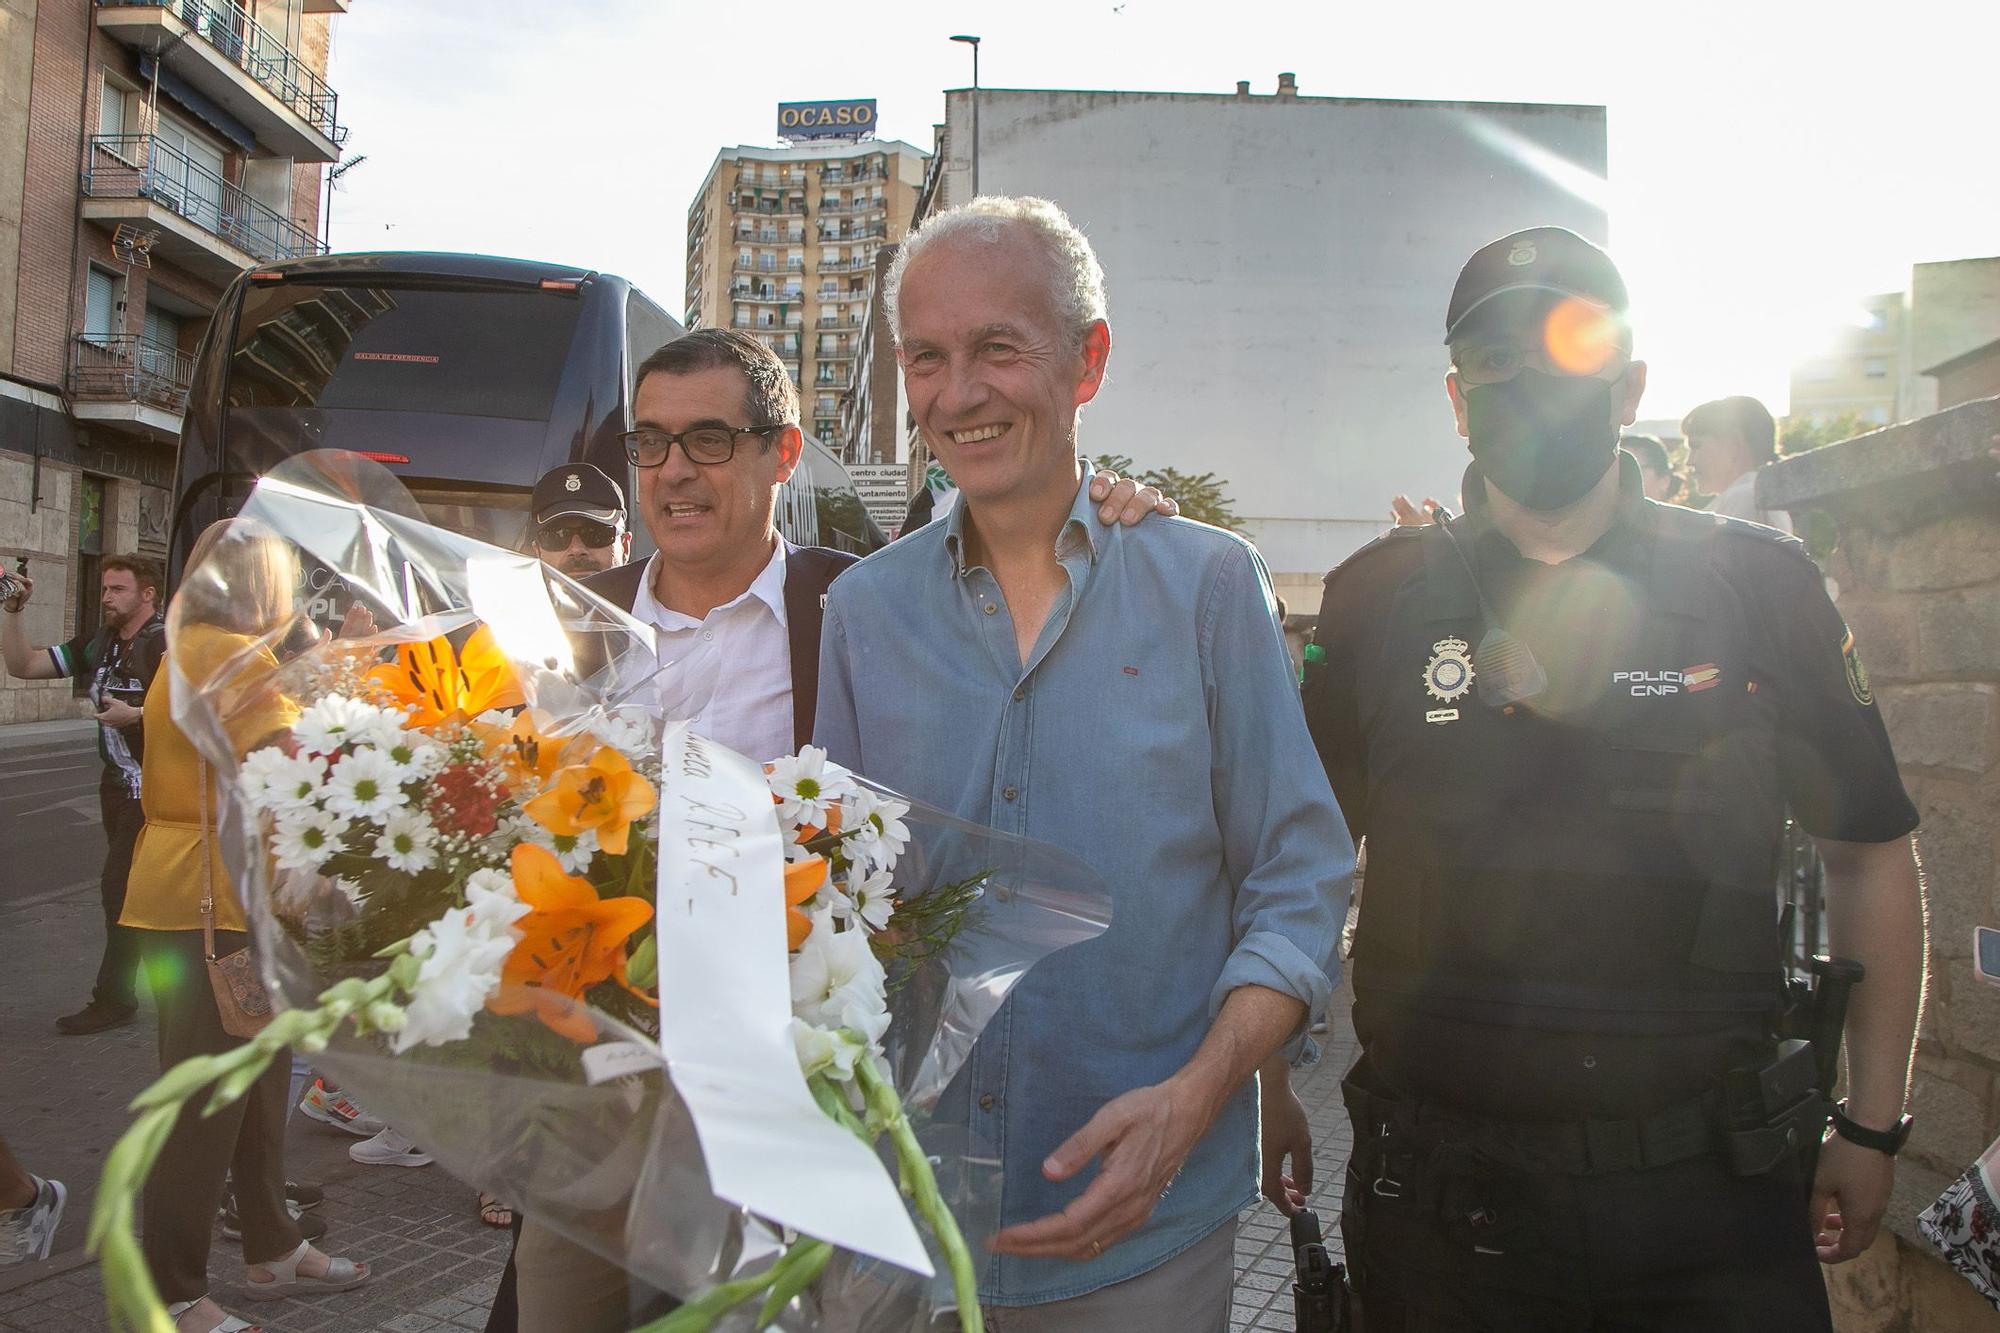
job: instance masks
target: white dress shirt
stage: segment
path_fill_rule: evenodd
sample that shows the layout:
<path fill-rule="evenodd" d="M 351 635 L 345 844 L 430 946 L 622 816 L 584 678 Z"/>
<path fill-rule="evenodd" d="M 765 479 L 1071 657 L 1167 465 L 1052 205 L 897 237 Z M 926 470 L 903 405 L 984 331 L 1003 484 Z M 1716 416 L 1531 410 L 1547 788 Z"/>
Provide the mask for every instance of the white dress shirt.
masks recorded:
<path fill-rule="evenodd" d="M 698 640 L 713 646 L 722 664 L 713 696 L 695 720 L 695 731 L 759 763 L 788 754 L 795 750 L 791 652 L 785 603 L 786 546 L 780 538 L 769 562 L 745 592 L 699 620 L 662 606 L 652 592 L 661 559 L 656 552 L 648 561 L 631 611 L 634 617 L 659 629 L 661 659 L 670 661 L 696 649 Z"/>

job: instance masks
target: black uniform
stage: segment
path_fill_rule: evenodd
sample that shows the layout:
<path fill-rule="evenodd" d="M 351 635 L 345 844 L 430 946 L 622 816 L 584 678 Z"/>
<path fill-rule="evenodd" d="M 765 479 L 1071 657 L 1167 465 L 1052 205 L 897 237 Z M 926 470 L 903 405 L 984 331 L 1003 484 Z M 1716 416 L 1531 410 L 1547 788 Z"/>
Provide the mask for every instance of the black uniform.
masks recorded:
<path fill-rule="evenodd" d="M 108 846 L 100 877 L 100 896 L 107 938 L 92 996 L 93 1006 L 125 1015 L 136 1009 L 140 932 L 119 924 L 136 840 L 144 822 L 139 793 L 144 729 L 136 723 L 125 727 L 98 726 L 99 751 L 103 764 L 99 792 L 101 820 Z M 163 660 L 165 649 L 165 618 L 155 614 L 129 640 L 107 625 L 48 649 L 57 670 L 71 679 L 73 692 L 99 710 L 112 699 L 140 706 Z"/>
<path fill-rule="evenodd" d="M 1553 566 L 1525 559 L 1483 516 L 1484 483 L 1475 467 L 1464 483 L 1469 512 L 1452 529 L 1496 618 L 1532 652 L 1549 677 L 1540 695 L 1500 709 L 1481 703 L 1477 682 L 1484 621 L 1473 579 L 1441 530 L 1398 528 L 1330 573 L 1304 688 L 1309 723 L 1337 796 L 1368 858 L 1353 970 L 1356 1027 L 1364 1053 L 1346 1088 L 1357 1131 L 1342 1225 L 1368 1328 L 1826 1328 L 1828 1317 L 1799 1184 L 1781 1175 L 1738 1177 L 1718 1157 L 1717 1085 L 1723 1070 L 1768 1063 L 1781 964 L 1775 875 L 1786 809 L 1814 836 L 1867 843 L 1898 839 L 1917 824 L 1853 645 L 1801 543 L 1767 528 L 1645 501 L 1633 460 L 1621 456 L 1623 494 L 1615 524 L 1586 554 Z"/>

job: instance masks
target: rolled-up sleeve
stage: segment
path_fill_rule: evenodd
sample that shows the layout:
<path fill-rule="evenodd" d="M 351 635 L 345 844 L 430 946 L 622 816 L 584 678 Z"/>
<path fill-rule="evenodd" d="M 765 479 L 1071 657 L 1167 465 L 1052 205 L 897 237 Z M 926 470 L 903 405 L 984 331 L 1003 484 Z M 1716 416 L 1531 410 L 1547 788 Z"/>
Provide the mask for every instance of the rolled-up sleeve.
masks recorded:
<path fill-rule="evenodd" d="M 1283 636 L 1275 621 L 1269 577 L 1253 547 L 1233 546 L 1221 557 L 1200 611 L 1201 653 L 1211 737 L 1212 788 L 1227 872 L 1234 885 L 1234 944 L 1210 996 L 1211 1018 L 1235 988 L 1256 984 L 1303 1001 L 1308 1014 L 1282 1052 L 1296 1065 L 1317 1058 L 1305 1030 L 1324 1015 L 1338 979 L 1337 947 L 1351 892 L 1355 848 L 1309 736 Z"/>

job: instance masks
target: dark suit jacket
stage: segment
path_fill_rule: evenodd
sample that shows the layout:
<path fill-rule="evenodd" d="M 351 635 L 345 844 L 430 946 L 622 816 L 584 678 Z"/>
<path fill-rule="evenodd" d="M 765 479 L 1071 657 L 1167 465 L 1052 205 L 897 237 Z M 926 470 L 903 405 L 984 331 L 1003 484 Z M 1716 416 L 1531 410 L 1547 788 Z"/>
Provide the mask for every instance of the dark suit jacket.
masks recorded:
<path fill-rule="evenodd" d="M 826 548 L 797 546 L 787 542 L 784 597 L 791 654 L 795 749 L 811 742 L 815 717 L 825 594 L 832 581 L 858 557 Z M 584 586 L 628 612 L 632 609 L 648 562 L 641 559 L 583 579 Z"/>

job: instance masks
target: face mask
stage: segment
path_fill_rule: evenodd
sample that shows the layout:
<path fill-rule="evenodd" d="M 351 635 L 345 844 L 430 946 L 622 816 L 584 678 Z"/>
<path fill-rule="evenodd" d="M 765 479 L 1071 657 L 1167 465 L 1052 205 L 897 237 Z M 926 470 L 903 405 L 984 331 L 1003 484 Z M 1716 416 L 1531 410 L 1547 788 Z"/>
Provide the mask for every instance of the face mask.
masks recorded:
<path fill-rule="evenodd" d="M 1468 387 L 1464 392 L 1470 451 L 1483 476 L 1514 501 L 1533 510 L 1557 510 L 1573 504 L 1597 484 L 1613 461 L 1619 432 L 1612 418 L 1611 384 L 1596 377 L 1555 376 L 1525 369 L 1506 382 Z"/>

